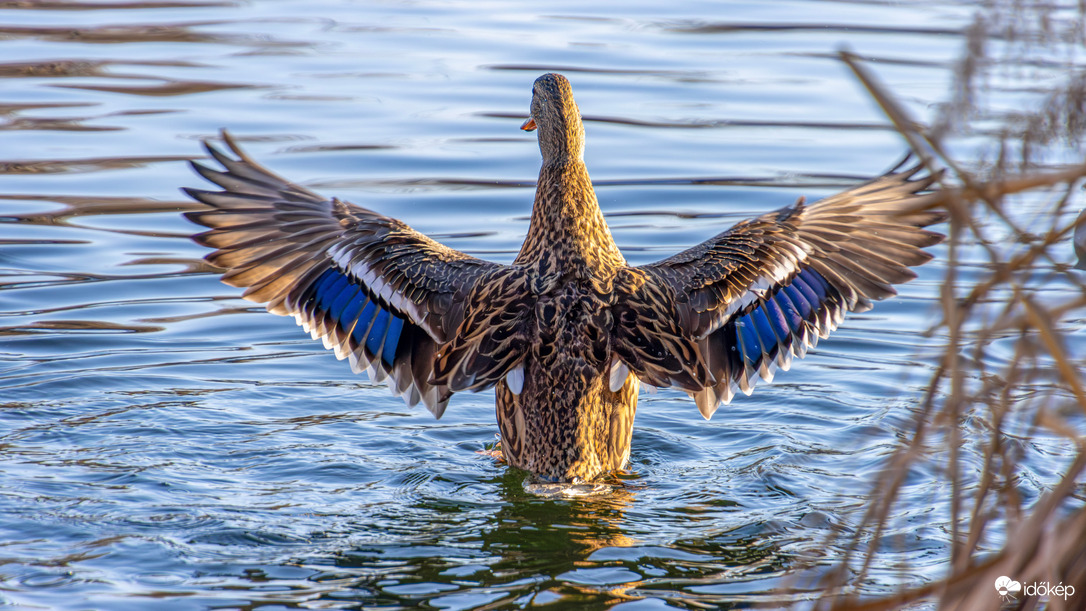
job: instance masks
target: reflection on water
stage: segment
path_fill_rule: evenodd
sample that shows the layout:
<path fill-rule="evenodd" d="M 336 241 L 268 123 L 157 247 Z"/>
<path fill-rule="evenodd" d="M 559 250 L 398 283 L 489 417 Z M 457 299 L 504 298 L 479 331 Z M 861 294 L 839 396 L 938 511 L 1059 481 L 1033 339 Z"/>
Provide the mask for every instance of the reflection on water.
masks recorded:
<path fill-rule="evenodd" d="M 468 531 L 448 532 L 439 545 L 405 549 L 402 545 L 362 545 L 336 558 L 335 569 L 356 575 L 349 589 L 366 592 L 359 602 L 413 605 L 423 601 L 440 608 L 454 600 L 506 604 L 544 604 L 552 602 L 605 605 L 652 596 L 674 597 L 714 604 L 722 598 L 698 590 L 725 581 L 733 583 L 732 591 L 743 591 L 742 581 L 780 576 L 787 563 L 776 546 L 752 531 L 727 533 L 711 541 L 665 546 L 651 545 L 628 533 L 626 514 L 636 498 L 636 492 L 623 488 L 606 497 L 560 502 L 525 495 L 520 475 L 507 473 L 492 482 L 502 504 Z M 426 527 L 432 527 L 435 520 L 448 526 L 472 524 L 473 512 L 434 503 L 411 507 L 426 516 Z M 390 580 L 389 569 L 395 564 L 402 573 Z"/>
<path fill-rule="evenodd" d="M 776 7 L 753 3 L 627 4 L 620 15 L 602 4 L 552 3 L 477 8 L 444 3 L 0 1 L 0 140 L 0 550 L 0 602 L 32 608 L 391 607 L 502 608 L 561 603 L 600 608 L 642 604 L 683 608 L 788 604 L 817 594 L 808 562 L 840 559 L 833 535 L 854 529 L 885 459 L 907 434 L 934 361 L 928 336 L 945 250 L 894 298 L 858 316 L 789 372 L 704 421 L 684 393 L 665 391 L 641 396 L 630 469 L 593 494 L 553 494 L 484 454 L 496 436 L 491 395 L 458 395 L 441 421 L 405 406 L 384 387 L 352 374 L 286 319 L 270 316 L 218 282 L 180 213 L 197 208 L 176 190 L 199 182 L 184 162 L 201 154 L 197 143 L 227 126 L 269 167 L 314 189 L 389 213 L 465 252 L 508 262 L 524 237 L 539 160 L 534 137 L 519 132 L 535 76 L 550 69 L 569 73 L 587 121 L 586 159 L 615 238 L 634 264 L 656 260 L 713 235 L 741 218 L 833 191 L 894 165 L 904 146 L 833 55 L 843 42 L 870 58 L 874 70 L 925 120 L 944 100 L 972 7 L 944 3 L 790 2 L 787 22 Z M 904 485 L 901 513 L 888 532 L 894 565 L 875 566 L 861 588 L 872 595 L 927 582 L 944 572 L 951 528 L 934 467 L 919 465 Z M 1035 498 L 1055 482 L 1067 440 L 1039 437 L 1021 442 L 1025 496 Z M 1042 55 L 1007 59 L 1038 78 L 1068 71 L 1067 58 Z M 1028 89 L 1007 79 L 990 83 L 995 108 L 1029 104 Z M 984 150 L 1002 126 L 985 117 L 955 147 Z M 984 457 L 968 455 L 965 466 L 980 473 Z"/>

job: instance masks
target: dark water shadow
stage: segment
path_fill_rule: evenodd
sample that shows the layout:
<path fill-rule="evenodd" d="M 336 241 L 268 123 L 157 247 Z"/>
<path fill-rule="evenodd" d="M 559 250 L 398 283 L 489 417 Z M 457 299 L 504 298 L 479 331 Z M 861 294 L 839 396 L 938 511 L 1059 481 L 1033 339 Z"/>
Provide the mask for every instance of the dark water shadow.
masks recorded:
<path fill-rule="evenodd" d="M 6 0 L 0 2 L 0 9 L 10 10 L 17 9 L 63 11 L 89 11 L 131 9 L 141 10 L 171 8 L 207 8 L 239 6 L 242 2 L 217 1 L 213 0 L 201 1 L 169 0 L 161 0 L 122 2 L 89 2 L 74 0 Z"/>
<path fill-rule="evenodd" d="M 25 38 L 56 42 L 71 42 L 98 44 L 144 43 L 153 42 L 188 43 L 208 43 L 267 48 L 300 47 L 310 46 L 314 43 L 279 40 L 269 37 L 206 31 L 200 29 L 215 26 L 234 25 L 236 22 L 221 20 L 164 23 L 128 23 L 88 26 L 28 26 L 0 25 L 0 36 L 13 39 Z"/>

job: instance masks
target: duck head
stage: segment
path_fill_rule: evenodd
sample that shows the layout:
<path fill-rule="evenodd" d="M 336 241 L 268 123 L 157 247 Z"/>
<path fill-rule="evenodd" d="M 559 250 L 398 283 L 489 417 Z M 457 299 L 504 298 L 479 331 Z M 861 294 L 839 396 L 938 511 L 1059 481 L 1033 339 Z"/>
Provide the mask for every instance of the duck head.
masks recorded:
<path fill-rule="evenodd" d="M 538 142 L 544 162 L 553 161 L 562 161 L 570 158 L 578 160 L 583 159 L 584 133 L 580 112 L 573 98 L 571 87 L 568 80 L 560 74 L 549 73 L 541 76 L 534 82 L 530 117 L 520 128 L 526 131 L 538 130 Z"/>

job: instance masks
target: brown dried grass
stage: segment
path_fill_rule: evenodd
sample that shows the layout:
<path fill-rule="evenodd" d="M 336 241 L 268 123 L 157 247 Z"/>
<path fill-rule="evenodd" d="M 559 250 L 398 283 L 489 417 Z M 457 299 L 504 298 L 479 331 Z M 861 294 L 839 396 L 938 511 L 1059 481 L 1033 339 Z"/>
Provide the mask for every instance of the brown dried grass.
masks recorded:
<path fill-rule="evenodd" d="M 920 606 L 950 611 L 988 611 L 996 609 L 1086 609 L 1086 398 L 1085 365 L 1066 350 L 1075 326 L 1068 321 L 1086 307 L 1086 276 L 1065 264 L 1071 253 L 1070 237 L 1078 223 L 1069 205 L 1082 206 L 1081 181 L 1086 175 L 1086 163 L 1063 169 L 1041 169 L 1033 157 L 1058 146 L 1080 152 L 1086 128 L 1086 69 L 1076 65 L 1070 52 L 1064 80 L 1052 85 L 1035 110 L 1004 113 L 993 160 L 969 164 L 986 169 L 981 177 L 948 154 L 942 143 L 946 136 L 968 132 L 971 122 L 981 116 L 992 122 L 982 103 L 984 82 L 994 70 L 1021 70 L 1038 47 L 1086 49 L 1086 2 L 1076 7 L 996 0 L 981 8 L 967 34 L 966 50 L 957 65 L 953 96 L 930 128 L 913 119 L 856 55 L 844 50 L 840 55 L 930 171 L 945 167 L 940 204 L 949 212 L 948 261 L 940 297 L 942 318 L 932 331 L 946 342 L 908 439 L 902 441 L 874 487 L 858 528 L 830 542 L 847 550 L 844 560 L 822 575 L 816 609 L 875 611 Z M 887 546 L 904 485 L 914 466 L 925 461 L 944 461 L 937 470 L 949 491 L 950 547 L 943 578 L 878 599 L 858 592 Z M 1034 434 L 1065 438 L 1073 450 L 1058 482 L 1031 502 L 1022 491 L 1021 443 Z M 1076 594 L 1068 599 L 1025 595 L 1001 601 L 993 586 L 1000 575 L 1025 583 L 1074 586 Z M 1024 223 L 1009 195 L 1028 190 L 1047 190 L 1047 210 Z M 963 254 L 968 249 L 974 271 L 977 251 L 983 253 L 983 273 L 966 275 Z M 1013 342 L 1013 355 L 996 358 L 991 354 L 994 341 Z M 981 472 L 968 474 L 963 451 L 980 456 Z M 1055 278 L 1073 290 L 1048 290 Z"/>

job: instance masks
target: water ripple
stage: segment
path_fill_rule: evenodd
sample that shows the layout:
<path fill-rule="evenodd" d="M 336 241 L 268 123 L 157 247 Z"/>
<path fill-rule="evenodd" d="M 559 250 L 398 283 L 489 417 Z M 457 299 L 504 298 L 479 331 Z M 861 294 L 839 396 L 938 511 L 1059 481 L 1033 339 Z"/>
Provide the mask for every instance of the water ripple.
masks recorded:
<path fill-rule="evenodd" d="M 831 563 L 847 554 L 834 536 L 855 533 L 890 454 L 910 436 L 944 337 L 926 335 L 937 307 L 946 248 L 898 296 L 857 317 L 785 375 L 703 420 L 684 392 L 642 392 L 629 469 L 592 486 L 546 486 L 494 459 L 493 395 L 458 393 L 440 421 L 403 403 L 308 340 L 289 318 L 274 317 L 221 283 L 180 213 L 200 209 L 176 190 L 200 184 L 185 163 L 202 155 L 199 143 L 227 127 L 267 166 L 303 184 L 390 214 L 466 252 L 509 262 L 524 238 L 540 161 L 534 137 L 516 130 L 528 110 L 532 78 L 548 70 L 569 73 L 587 123 L 586 159 L 611 230 L 632 262 L 658 260 L 719 232 L 739 220 L 851 185 L 888 167 L 904 146 L 835 58 L 841 42 L 857 47 L 923 121 L 941 109 L 973 5 L 818 1 L 791 4 L 787 22 L 768 4 L 626 4 L 620 14 L 601 4 L 533 2 L 480 11 L 449 3 L 0 0 L 3 159 L 0 165 L 0 555 L 0 603 L 20 608 L 321 608 L 726 607 L 802 605 L 819 592 L 808 559 Z M 907 475 L 882 558 L 859 587 L 872 596 L 940 577 L 951 547 L 951 516 L 940 463 L 919 464 Z M 1057 482 L 1074 442 L 1024 421 L 1005 427 L 1004 446 L 1021 458 L 1023 503 L 1039 498 Z M 1071 67 L 1064 56 L 1006 57 L 1030 82 L 994 77 L 984 94 L 1015 110 Z M 986 468 L 977 448 L 994 427 L 972 412 L 960 447 L 967 494 Z M 1073 411 L 1073 398 L 1040 378 L 1007 400 L 1051 395 L 1057 409 Z M 987 116 L 955 148 L 983 148 L 1004 127 Z M 991 338 L 990 368 L 1012 364 L 1014 331 Z M 989 273 L 983 257 L 964 247 L 960 281 L 969 283 Z M 950 440 L 933 437 L 923 446 L 938 462 Z M 1028 218 L 1042 208 L 1028 199 L 1007 210 Z M 1081 288 L 1056 281 L 1050 295 L 1069 294 Z"/>

